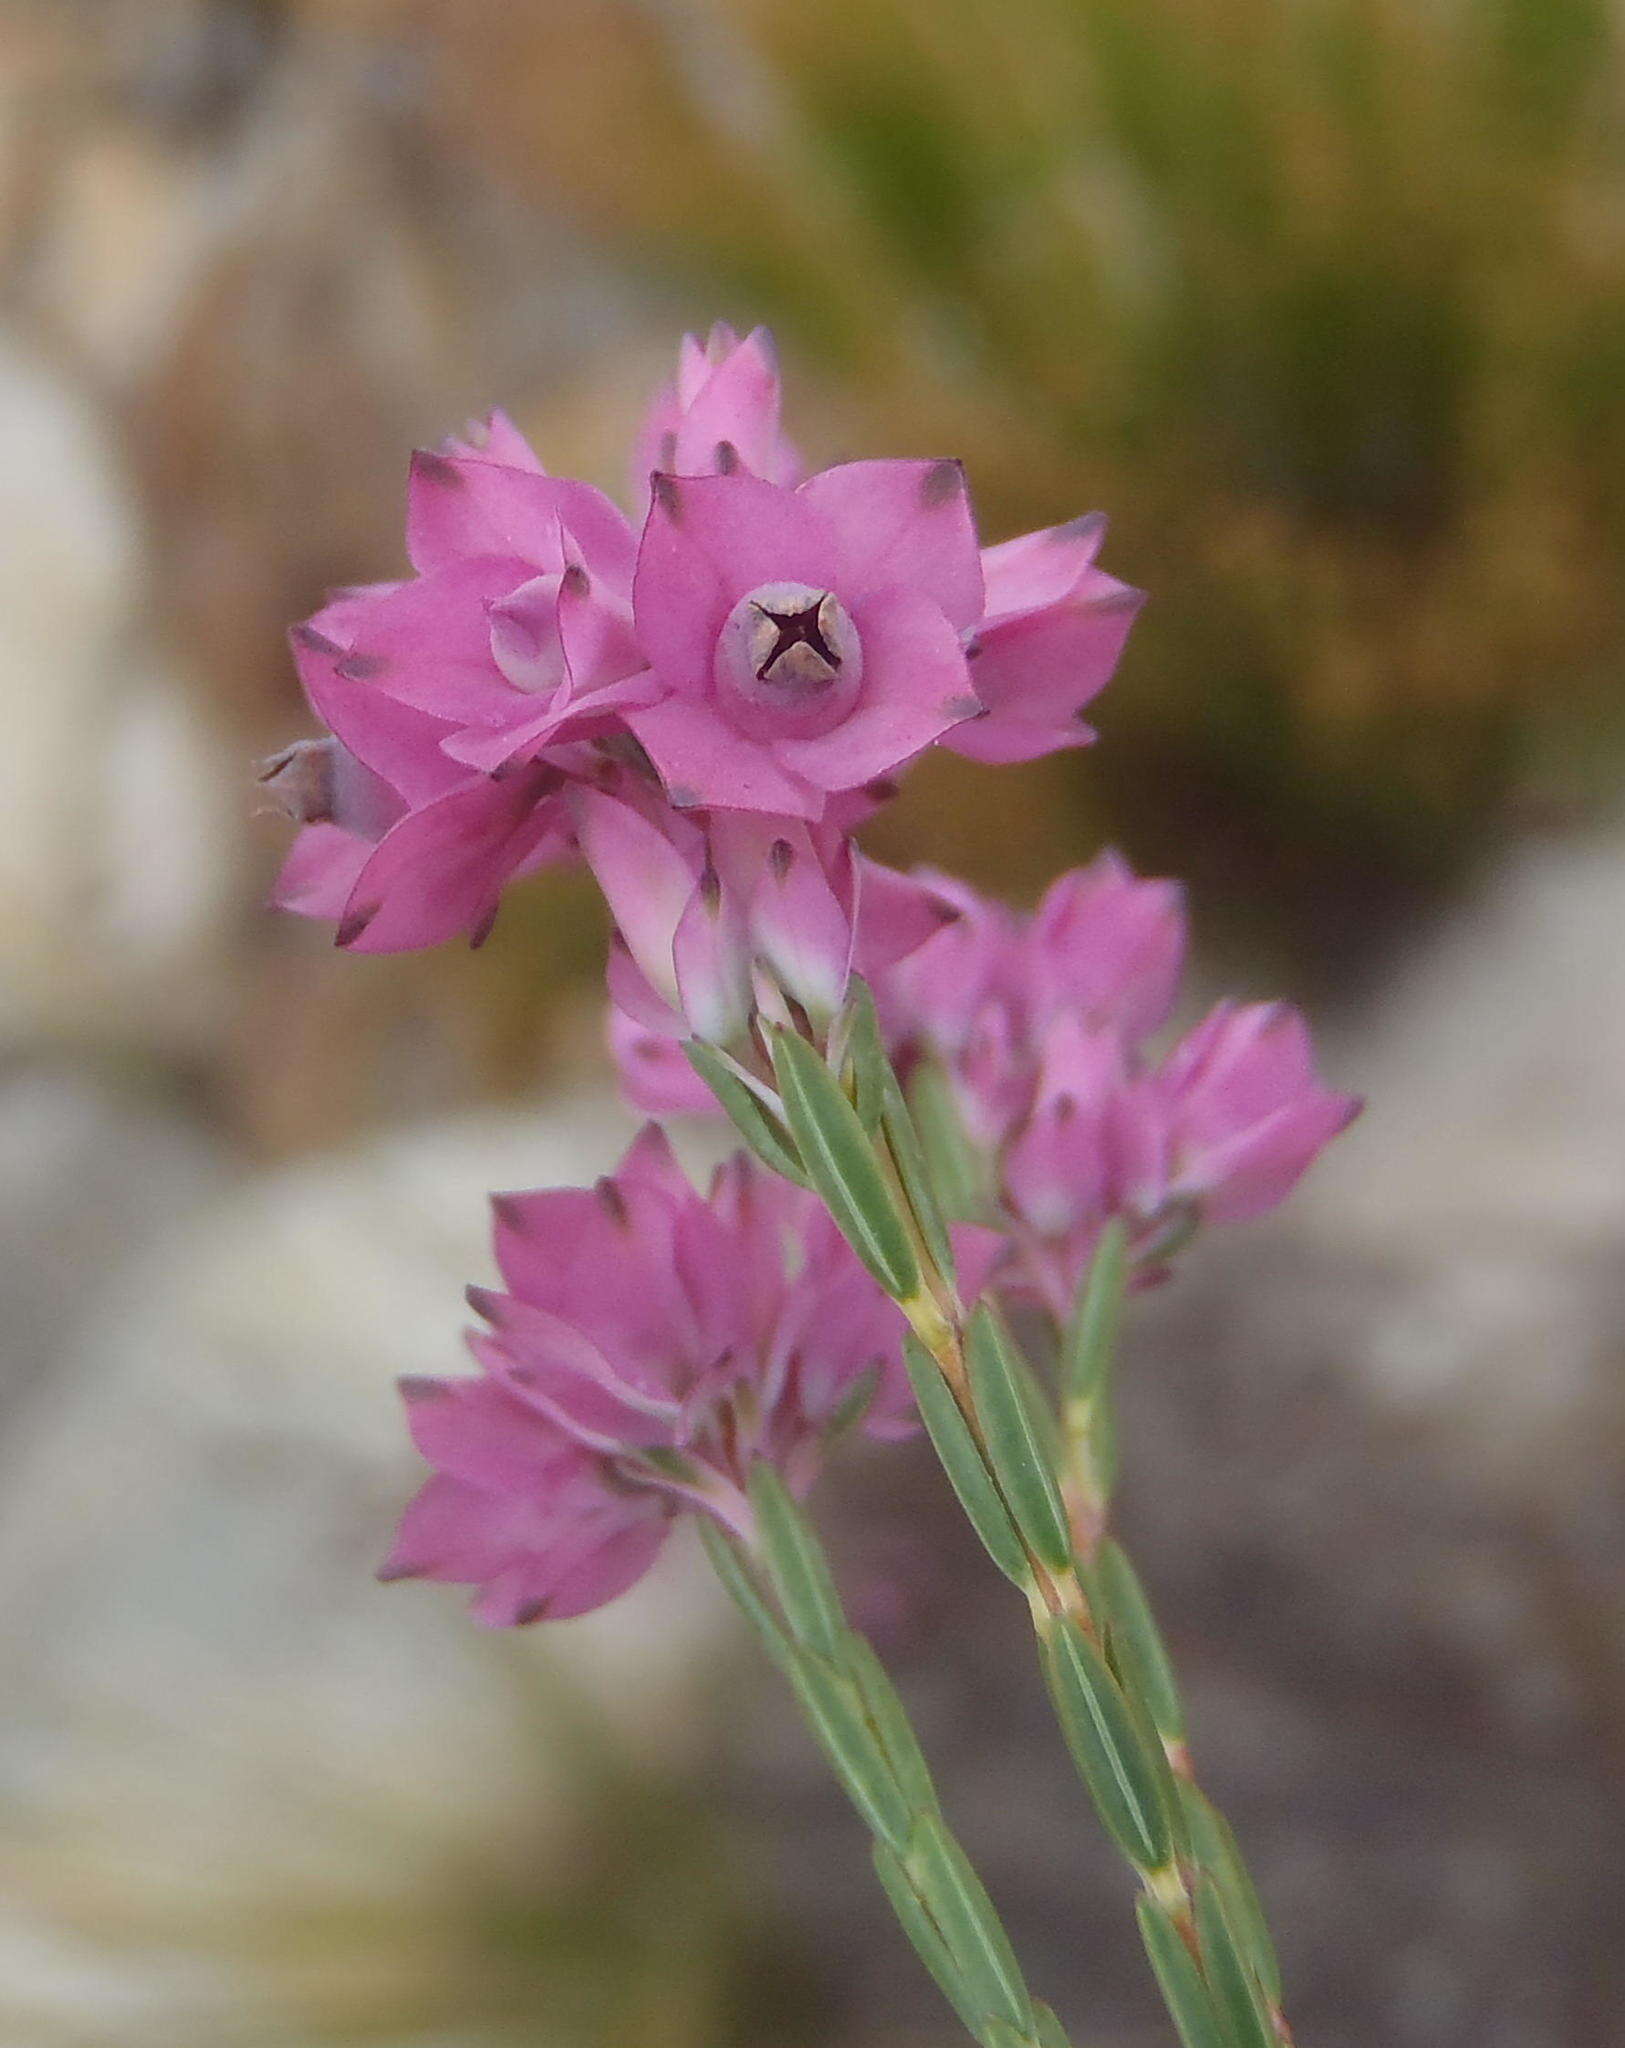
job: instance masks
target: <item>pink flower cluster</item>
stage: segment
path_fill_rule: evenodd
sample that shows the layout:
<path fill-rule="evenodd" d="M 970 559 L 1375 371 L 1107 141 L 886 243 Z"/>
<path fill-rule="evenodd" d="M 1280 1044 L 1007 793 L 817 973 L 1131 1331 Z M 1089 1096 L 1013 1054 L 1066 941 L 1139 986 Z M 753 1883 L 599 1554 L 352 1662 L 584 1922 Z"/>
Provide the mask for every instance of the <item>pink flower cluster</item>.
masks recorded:
<path fill-rule="evenodd" d="M 403 1382 L 413 1441 L 436 1470 L 407 1511 L 382 1576 L 428 1578 L 480 1587 L 476 1616 L 497 1627 L 577 1614 L 615 1597 L 650 1566 L 679 1512 L 697 1509 L 736 1529 L 749 1528 L 746 1484 L 752 1460 L 770 1459 L 798 1492 L 810 1484 L 830 1438 L 859 1425 L 878 1438 L 909 1433 L 913 1406 L 900 1358 L 903 1316 L 863 1270 L 816 1199 L 738 1155 L 719 1170 L 703 1198 L 683 1174 L 658 1128 L 647 1126 L 614 1174 L 590 1189 L 557 1189 L 495 1197 L 495 1253 L 506 1291 L 469 1290 L 489 1330 L 470 1339 L 480 1376 Z M 963 1233 L 960 1245 L 975 1266 L 977 1233 Z"/>
<path fill-rule="evenodd" d="M 989 1275 L 1064 1316 L 1107 1219 L 1125 1217 L 1144 1273 L 1196 1222 L 1253 1216 L 1280 1200 L 1358 1105 L 1319 1083 L 1305 1026 L 1290 1009 L 1223 1004 L 1168 1051 L 1153 1047 L 1176 1002 L 1185 942 L 1178 889 L 1135 877 L 1114 854 L 1060 880 L 1024 920 L 943 876 L 897 874 L 859 852 L 851 836 L 913 759 L 937 743 L 987 763 L 1024 761 L 1092 738 L 1079 713 L 1110 677 L 1140 598 L 1095 566 L 1104 523 L 1093 517 L 982 550 L 957 462 L 860 460 L 808 476 L 780 428 L 778 375 L 766 336 L 716 329 L 704 346 L 689 337 L 637 440 L 636 524 L 591 485 L 549 476 L 503 416 L 413 462 L 405 581 L 340 592 L 293 636 L 300 677 L 327 732 L 267 762 L 261 781 L 302 827 L 277 886 L 283 906 L 336 921 L 340 946 L 382 953 L 487 933 L 507 882 L 555 860 L 584 857 L 612 910 L 611 1039 L 630 1098 L 653 1114 L 717 1107 L 682 1048 L 705 1039 L 774 1113 L 768 1023 L 799 1033 L 837 1066 L 851 977 L 865 978 L 897 1071 L 940 1070 L 989 1229 L 955 1227 L 960 1288 L 972 1300 Z M 435 1472 L 407 1513 L 385 1572 L 479 1586 L 478 1615 L 498 1625 L 577 1613 L 607 1600 L 646 1570 L 678 1513 L 695 1509 L 748 1534 L 750 1466 L 769 1459 L 803 1489 L 833 1437 L 858 1422 L 881 1437 L 911 1426 L 901 1318 L 816 1198 L 739 1156 L 699 1196 L 652 1125 L 598 1187 L 498 1197 L 495 1247 L 506 1290 L 471 1295 L 488 1328 L 471 1340 L 479 1377 L 407 1383 L 412 1435 Z"/>
<path fill-rule="evenodd" d="M 1283 1200 L 1324 1145 L 1351 1121 L 1360 1104 L 1321 1085 L 1304 1020 L 1286 1005 L 1222 1003 L 1159 1058 L 1151 1044 L 1176 1004 L 1186 939 L 1181 891 L 1173 882 L 1139 879 L 1110 851 L 1089 867 L 1060 877 L 1027 920 L 941 877 L 934 884 L 962 915 L 874 980 L 883 1028 L 902 1068 L 930 1058 L 944 1069 L 968 1144 L 987 1158 L 1012 1249 L 1005 1284 L 1021 1284 L 1064 1319 L 1105 1222 L 1126 1218 L 1140 1256 L 1153 1271 L 1158 1254 L 1198 1222 L 1254 1218 Z"/>
<path fill-rule="evenodd" d="M 284 907 L 336 921 L 341 946 L 378 953 L 430 945 L 462 932 L 484 937 L 506 882 L 571 853 L 635 838 L 658 806 L 673 877 L 717 819 L 777 820 L 740 843 L 792 848 L 796 896 L 840 901 L 851 889 L 843 830 L 885 798 L 895 774 L 937 741 L 982 761 L 1020 761 L 1089 739 L 1078 713 L 1109 679 L 1140 598 L 1094 565 L 1104 523 L 1096 517 L 981 550 L 960 465 L 948 460 L 859 460 L 807 476 L 779 429 L 780 385 L 768 337 L 716 328 L 705 345 L 685 340 L 676 381 L 659 395 L 637 441 L 647 478 L 637 526 L 590 484 L 551 477 L 502 414 L 413 462 L 408 501 L 409 580 L 342 591 L 292 636 L 305 694 L 332 737 L 300 743 L 266 765 L 266 787 L 304 826 L 277 887 Z M 697 912 L 680 943 L 688 971 L 639 969 L 668 1000 L 702 972 L 690 958 L 711 943 Z M 605 801 L 630 807 L 620 829 L 605 821 Z M 726 997 L 707 987 L 699 1012 Z"/>

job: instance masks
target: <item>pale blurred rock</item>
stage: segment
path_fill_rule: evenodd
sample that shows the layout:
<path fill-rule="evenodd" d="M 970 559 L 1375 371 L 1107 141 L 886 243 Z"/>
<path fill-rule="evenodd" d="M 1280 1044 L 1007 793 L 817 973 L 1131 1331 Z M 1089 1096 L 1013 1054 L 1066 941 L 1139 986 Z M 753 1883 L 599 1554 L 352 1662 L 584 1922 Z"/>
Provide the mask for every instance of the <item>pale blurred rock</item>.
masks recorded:
<path fill-rule="evenodd" d="M 132 505 L 113 452 L 93 412 L 25 348 L 0 335 L 0 434 L 11 453 L 0 480 L 0 708 L 0 993 L 0 1041 L 50 1033 L 98 1042 L 141 1043 L 199 1031 L 220 991 L 207 959 L 235 886 L 234 777 L 187 694 L 146 644 L 139 626 L 144 576 Z"/>
<path fill-rule="evenodd" d="M 70 1373 L 9 1432 L 0 1487 L 0 1631 L 10 1646 L 0 1771 L 0 2039 L 192 2046 L 344 2040 L 577 2043 L 591 2036 L 540 2009 L 564 1962 L 503 1932 L 563 1901 L 577 1912 L 600 1815 L 693 1760 L 704 1736 L 723 1602 L 693 1550 L 680 1544 L 645 1588 L 594 1618 L 524 1635 L 480 1632 L 455 1589 L 373 1583 L 395 1517 L 421 1475 L 399 1418 L 393 1375 L 458 1369 L 464 1282 L 490 1276 L 485 1193 L 491 1186 L 582 1179 L 610 1165 L 630 1126 L 607 1105 L 565 1112 L 484 1117 L 404 1135 L 249 1184 L 177 1230 L 89 1307 Z M 626 1959 L 630 1984 L 661 1922 L 641 1908 Z M 715 1919 L 717 1891 L 693 1884 L 675 1913 Z M 660 1795 L 669 1836 L 683 1803 L 671 1788 Z M 651 1883 L 671 1842 L 648 1850 Z"/>

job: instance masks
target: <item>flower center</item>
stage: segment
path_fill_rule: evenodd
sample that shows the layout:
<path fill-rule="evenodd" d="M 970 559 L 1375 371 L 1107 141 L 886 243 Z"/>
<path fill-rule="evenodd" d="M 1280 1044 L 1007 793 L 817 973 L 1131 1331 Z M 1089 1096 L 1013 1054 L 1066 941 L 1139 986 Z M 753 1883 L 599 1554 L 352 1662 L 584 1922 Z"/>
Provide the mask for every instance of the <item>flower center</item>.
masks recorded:
<path fill-rule="evenodd" d="M 732 720 L 754 736 L 811 736 L 841 722 L 855 701 L 862 674 L 861 645 L 851 616 L 832 592 L 797 583 L 787 582 L 761 586 L 739 601 L 724 623 L 717 650 L 715 677 Z"/>

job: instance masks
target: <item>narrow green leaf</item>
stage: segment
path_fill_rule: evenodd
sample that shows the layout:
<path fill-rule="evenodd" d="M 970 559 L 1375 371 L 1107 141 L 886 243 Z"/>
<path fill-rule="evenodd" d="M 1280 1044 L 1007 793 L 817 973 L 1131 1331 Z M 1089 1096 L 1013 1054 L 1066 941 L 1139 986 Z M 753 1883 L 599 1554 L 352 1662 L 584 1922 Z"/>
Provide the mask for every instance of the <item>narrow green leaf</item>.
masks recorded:
<path fill-rule="evenodd" d="M 1110 1650 L 1126 1691 L 1142 1699 L 1159 1734 L 1170 1742 L 1184 1741 L 1185 1719 L 1176 1676 L 1140 1581 L 1129 1558 L 1118 1543 L 1108 1538 L 1099 1546 L 1095 1558 L 1095 1586 L 1104 1610 L 1110 1633 Z"/>
<path fill-rule="evenodd" d="M 1161 1768 L 1106 1663 L 1075 1621 L 1059 1617 L 1045 1633 L 1046 1671 L 1069 1748 L 1108 1830 L 1124 1854 L 1142 1871 L 1157 1869 L 1168 1861 L 1172 1844 L 1171 1821 L 1164 1802 Z"/>
<path fill-rule="evenodd" d="M 759 1460 L 751 1468 L 749 1488 L 764 1556 L 776 1593 L 792 1633 L 798 1642 L 827 1657 L 834 1658 L 844 1619 L 830 1569 L 815 1532 L 771 1465 Z"/>
<path fill-rule="evenodd" d="M 1080 1290 L 1077 1306 L 1066 1333 L 1062 1351 L 1062 1388 L 1067 1400 L 1092 1400 L 1106 1385 L 1128 1273 L 1128 1232 L 1121 1218 L 1113 1218 L 1105 1227 Z"/>
<path fill-rule="evenodd" d="M 797 1696 L 834 1769 L 871 1832 L 902 1853 L 908 1848 L 919 1817 L 899 1788 L 888 1757 L 866 1713 L 858 1687 L 818 1655 L 804 1649 L 794 1655 L 787 1669 Z"/>
<path fill-rule="evenodd" d="M 1165 2003 L 1184 2048 L 1230 2048 L 1226 2030 L 1215 2009 L 1203 1975 L 1166 1910 L 1148 1894 L 1142 1893 L 1135 1907 L 1147 1955 Z"/>
<path fill-rule="evenodd" d="M 1034 2038 L 1039 2048 L 1072 2048 L 1067 2035 L 1053 2009 L 1044 2001 L 1034 2001 L 1035 2031 Z"/>
<path fill-rule="evenodd" d="M 971 1142 L 948 1076 L 934 1060 L 922 1060 L 911 1076 L 906 1096 L 931 1186 L 936 1190 L 945 1214 L 953 1220 L 980 1221 L 987 1218 L 993 1201 L 989 1163 Z"/>
<path fill-rule="evenodd" d="M 991 1902 L 960 1847 L 937 1816 L 922 1817 L 904 1863 L 916 1889 L 955 1958 L 965 1990 L 977 2011 L 1005 2020 L 1025 2033 L 1033 2027 L 1031 2004 L 1016 1958 Z"/>
<path fill-rule="evenodd" d="M 990 2015 L 983 2023 L 982 2036 L 987 2048 L 1033 2048 L 1034 2035 L 1024 2030 L 1018 2029 L 1002 2019 Z"/>
<path fill-rule="evenodd" d="M 894 1073 L 888 1065 L 884 1079 L 882 1114 L 883 1129 L 906 1197 L 923 1240 L 940 1273 L 951 1280 L 955 1271 L 952 1246 L 933 1180 L 914 1122 Z"/>
<path fill-rule="evenodd" d="M 1197 1880 L 1194 1899 L 1196 1927 L 1206 1975 L 1215 2006 L 1223 2016 L 1235 2048 L 1278 2048 L 1275 2032 L 1258 1985 L 1234 1933 L 1216 1885 L 1205 1876 Z"/>
<path fill-rule="evenodd" d="M 755 1583 L 754 1576 L 730 1539 L 709 1516 L 697 1516 L 700 1536 L 717 1576 L 759 1637 L 776 1664 L 785 1669 L 793 1653 L 793 1645 Z"/>
<path fill-rule="evenodd" d="M 977 1534 L 998 1568 L 1024 1592 L 1031 1585 L 1031 1568 L 1009 1514 L 969 1428 L 938 1366 L 917 1338 L 905 1337 L 905 1359 L 921 1416 L 952 1487 Z"/>
<path fill-rule="evenodd" d="M 1039 1416 L 1040 1392 L 997 1314 L 985 1303 L 975 1310 L 969 1329 L 969 1368 L 972 1390 L 993 1473 L 1017 1525 L 1033 1552 L 1054 1570 L 1068 1570 L 1072 1560 L 1072 1546 L 1066 1511 L 1053 1467 L 1054 1445 Z"/>
<path fill-rule="evenodd" d="M 1269 1997 L 1279 2004 L 1282 1994 L 1280 1965 L 1261 1901 L 1229 1822 L 1196 1786 L 1187 1782 L 1180 1785 L 1180 1796 L 1190 1832 L 1194 1860 L 1220 1885 L 1232 1925 Z"/>
<path fill-rule="evenodd" d="M 858 1377 L 837 1405 L 823 1431 L 826 1447 L 842 1439 L 860 1424 L 872 1403 L 879 1386 L 881 1376 L 878 1368 L 871 1367 Z"/>
<path fill-rule="evenodd" d="M 917 1813 L 930 1812 L 936 1809 L 936 1794 L 928 1766 L 900 1696 L 872 1648 L 864 1638 L 848 1630 L 840 1640 L 840 1665 L 858 1688 L 864 1708 L 882 1746 L 903 1797 Z"/>
<path fill-rule="evenodd" d="M 801 1186 L 808 1185 L 795 1153 L 787 1132 L 778 1126 L 763 1103 L 730 1067 L 719 1050 L 702 1040 L 688 1040 L 683 1049 L 689 1061 L 748 1147 L 772 1170 Z"/>
<path fill-rule="evenodd" d="M 952 1953 L 915 1890 L 911 1879 L 901 1860 L 881 1842 L 875 1842 L 873 1853 L 875 1868 L 899 1922 L 931 1976 L 968 2031 L 978 2039 L 983 2039 L 983 2018 L 969 2000 Z"/>
<path fill-rule="evenodd" d="M 871 1134 L 879 1130 L 889 1063 L 880 1032 L 872 991 L 860 977 L 852 977 L 843 1018 L 844 1065 L 850 1075 L 853 1100 L 861 1124 Z"/>
<path fill-rule="evenodd" d="M 840 1229 L 876 1281 L 897 1301 L 909 1300 L 919 1290 L 919 1270 L 908 1235 L 858 1114 L 817 1052 L 799 1035 L 780 1029 L 773 1032 L 774 1063 L 788 1122 L 807 1174 Z"/>

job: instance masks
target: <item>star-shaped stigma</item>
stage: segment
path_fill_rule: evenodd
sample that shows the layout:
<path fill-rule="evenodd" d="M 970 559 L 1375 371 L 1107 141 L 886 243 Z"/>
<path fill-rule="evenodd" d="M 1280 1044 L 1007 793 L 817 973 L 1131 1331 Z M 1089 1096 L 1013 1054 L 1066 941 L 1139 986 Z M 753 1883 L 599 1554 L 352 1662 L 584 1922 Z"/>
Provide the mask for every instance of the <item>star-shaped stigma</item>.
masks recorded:
<path fill-rule="evenodd" d="M 795 647 L 804 646 L 833 673 L 840 668 L 842 657 L 829 643 L 820 621 L 826 601 L 821 595 L 816 601 L 799 610 L 779 611 L 758 603 L 755 608 L 776 630 L 777 638 L 756 672 L 758 681 L 767 681 L 774 666 Z"/>

